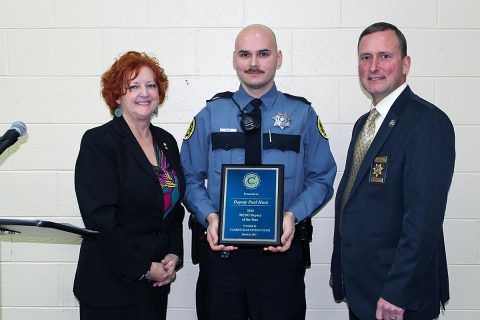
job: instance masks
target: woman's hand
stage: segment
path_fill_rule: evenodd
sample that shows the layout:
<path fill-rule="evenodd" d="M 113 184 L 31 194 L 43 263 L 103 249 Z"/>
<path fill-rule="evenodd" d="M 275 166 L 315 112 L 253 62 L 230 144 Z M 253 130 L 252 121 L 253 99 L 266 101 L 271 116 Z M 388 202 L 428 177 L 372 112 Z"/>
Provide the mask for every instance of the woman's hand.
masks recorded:
<path fill-rule="evenodd" d="M 163 286 L 172 283 L 176 278 L 176 272 L 175 270 L 180 258 L 174 254 L 167 254 L 164 258 L 160 263 L 154 262 L 152 264 L 148 278 L 152 281 L 154 281 L 153 286 L 156 287 Z"/>

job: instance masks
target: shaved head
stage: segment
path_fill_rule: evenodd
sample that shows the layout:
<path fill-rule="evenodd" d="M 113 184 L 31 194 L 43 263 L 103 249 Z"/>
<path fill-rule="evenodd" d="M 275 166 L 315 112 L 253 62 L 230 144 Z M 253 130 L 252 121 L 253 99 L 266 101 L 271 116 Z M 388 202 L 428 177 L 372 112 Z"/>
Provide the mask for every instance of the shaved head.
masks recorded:
<path fill-rule="evenodd" d="M 240 31 L 236 38 L 235 45 L 235 50 L 239 50 L 238 49 L 240 39 L 244 38 L 244 37 L 257 34 L 258 35 L 266 35 L 272 41 L 274 46 L 274 50 L 276 51 L 278 50 L 277 46 L 277 42 L 275 34 L 270 28 L 264 25 L 260 24 L 253 24 L 248 26 L 247 26 Z"/>

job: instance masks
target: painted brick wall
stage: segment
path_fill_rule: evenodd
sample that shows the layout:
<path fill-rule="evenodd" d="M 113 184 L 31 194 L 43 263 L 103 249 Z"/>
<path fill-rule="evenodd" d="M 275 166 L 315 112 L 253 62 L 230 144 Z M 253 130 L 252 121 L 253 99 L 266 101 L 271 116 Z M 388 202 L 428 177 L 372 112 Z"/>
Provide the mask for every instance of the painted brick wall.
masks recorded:
<path fill-rule="evenodd" d="M 400 27 L 407 37 L 412 64 L 409 82 L 414 91 L 446 111 L 454 123 L 456 132 L 457 163 L 445 221 L 445 232 L 451 282 L 451 301 L 440 319 L 457 320 L 480 319 L 480 303 L 477 292 L 480 285 L 480 172 L 479 168 L 480 112 L 478 106 L 480 82 L 480 64 L 477 59 L 480 48 L 480 2 L 473 0 L 367 0 L 363 1 L 291 0 L 202 0 L 139 0 L 135 1 L 117 0 L 0 0 L 0 134 L 16 119 L 28 124 L 28 135 L 0 156 L 0 216 L 36 218 L 82 225 L 73 188 L 73 170 L 81 136 L 85 130 L 108 121 L 110 116 L 99 94 L 99 76 L 122 53 L 128 50 L 144 51 L 156 55 L 169 76 L 171 84 L 166 101 L 154 123 L 170 131 L 180 144 L 191 118 L 203 107 L 205 100 L 220 91 L 235 90 L 238 84 L 231 62 L 235 34 L 244 26 L 251 23 L 263 23 L 276 30 L 279 46 L 284 54 L 284 63 L 276 78 L 279 90 L 306 97 L 312 101 L 326 128 L 338 167 L 337 183 L 343 172 L 347 148 L 353 124 L 360 114 L 368 111 L 369 101 L 361 91 L 356 74 L 356 42 L 361 30 L 375 21 L 389 21 Z M 79 248 L 79 241 L 69 241 L 24 239 L 19 241 L 9 236 L 0 236 L 0 320 L 78 319 L 78 304 L 72 293 L 72 284 Z M 347 319 L 345 305 L 333 302 L 328 282 L 333 229 L 333 205 L 332 201 L 314 219 L 315 232 L 312 247 L 312 267 L 306 275 L 308 319 Z M 188 260 L 190 233 L 185 228 L 186 263 L 173 287 L 170 298 L 168 318 L 174 320 L 194 320 L 194 293 L 197 270 Z"/>

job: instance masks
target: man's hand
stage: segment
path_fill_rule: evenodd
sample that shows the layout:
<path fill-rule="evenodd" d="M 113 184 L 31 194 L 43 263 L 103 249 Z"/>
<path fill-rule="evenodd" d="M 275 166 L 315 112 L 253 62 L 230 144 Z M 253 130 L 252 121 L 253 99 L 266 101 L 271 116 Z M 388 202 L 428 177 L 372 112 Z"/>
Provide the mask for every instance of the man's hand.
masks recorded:
<path fill-rule="evenodd" d="M 286 211 L 283 216 L 283 233 L 281 237 L 281 245 L 276 247 L 271 246 L 264 248 L 265 251 L 276 252 L 284 252 L 289 250 L 292 241 L 294 237 L 295 229 L 295 215 L 290 211 Z"/>
<path fill-rule="evenodd" d="M 377 303 L 376 314 L 376 319 L 379 320 L 403 320 L 403 315 L 405 311 L 405 310 L 394 305 L 390 303 L 382 298 L 380 298 Z"/>
<path fill-rule="evenodd" d="M 218 244 L 218 233 L 219 221 L 219 217 L 217 213 L 210 213 L 207 217 L 208 226 L 207 231 L 207 240 L 210 246 L 211 250 L 216 251 L 230 251 L 238 249 L 238 247 L 221 245 L 222 244 Z"/>

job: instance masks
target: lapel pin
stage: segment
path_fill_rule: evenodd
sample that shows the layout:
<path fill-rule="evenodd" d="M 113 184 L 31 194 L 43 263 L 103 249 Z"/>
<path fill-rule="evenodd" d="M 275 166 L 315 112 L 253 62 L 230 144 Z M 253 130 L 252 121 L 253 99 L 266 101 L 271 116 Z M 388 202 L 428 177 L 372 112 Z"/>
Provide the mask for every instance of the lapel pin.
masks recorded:
<path fill-rule="evenodd" d="M 168 148 L 165 142 L 163 142 L 163 145 L 166 150 L 168 150 Z"/>
<path fill-rule="evenodd" d="M 391 120 L 389 123 L 389 127 L 394 127 L 396 123 L 395 120 Z"/>

